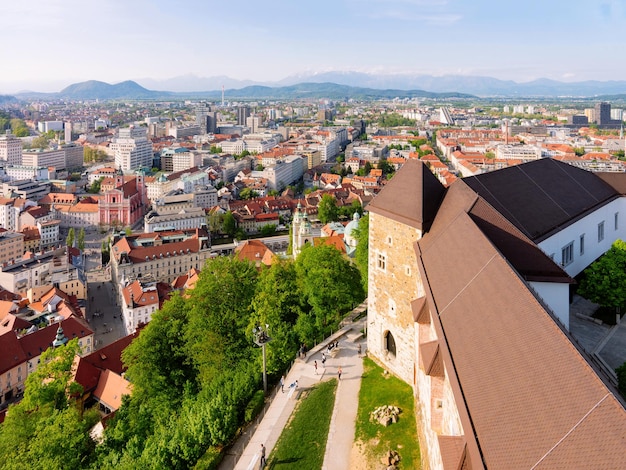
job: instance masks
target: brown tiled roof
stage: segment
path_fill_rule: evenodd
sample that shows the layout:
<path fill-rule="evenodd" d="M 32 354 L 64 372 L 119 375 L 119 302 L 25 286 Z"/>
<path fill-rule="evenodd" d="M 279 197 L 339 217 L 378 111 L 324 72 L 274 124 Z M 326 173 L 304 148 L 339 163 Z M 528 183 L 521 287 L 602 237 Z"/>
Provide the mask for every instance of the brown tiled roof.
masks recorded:
<path fill-rule="evenodd" d="M 594 174 L 611 186 L 616 192 L 622 195 L 626 195 L 626 173 L 622 172 L 598 172 Z"/>
<path fill-rule="evenodd" d="M 129 382 L 119 375 L 107 369 L 100 374 L 98 384 L 92 395 L 108 407 L 113 411 L 117 410 L 121 405 L 123 395 L 130 395 L 131 386 Z"/>
<path fill-rule="evenodd" d="M 19 339 L 20 343 L 27 358 L 30 359 L 38 356 L 51 346 L 56 336 L 59 323 L 56 323 L 49 326 L 24 336 Z M 77 337 L 82 338 L 94 333 L 86 324 L 74 317 L 70 317 L 60 322 L 65 336 L 70 340 Z"/>
<path fill-rule="evenodd" d="M 121 356 L 124 349 L 140 334 L 140 330 L 138 330 L 131 335 L 126 336 L 110 344 L 99 349 L 88 355 L 83 357 L 84 360 L 103 370 L 108 369 L 118 374 L 122 374 L 126 369 L 122 363 Z"/>
<path fill-rule="evenodd" d="M 561 230 L 565 226 L 590 211 L 618 196 L 617 192 L 600 178 L 591 172 L 551 159 L 545 158 L 496 171 L 464 178 L 464 182 L 533 241 L 537 242 L 547 237 L 556 229 Z"/>
<path fill-rule="evenodd" d="M 462 204 L 458 192 L 449 191 L 430 232 L 415 245 L 420 273 L 428 282 L 426 293 L 435 331 L 439 340 L 439 348 L 454 395 L 467 441 L 467 450 L 472 461 L 483 461 L 487 468 L 525 469 L 534 468 L 579 468 L 583 462 L 593 462 L 593 468 L 620 468 L 626 460 L 626 412 L 609 389 L 534 295 L 526 283 L 476 224 Z"/>
<path fill-rule="evenodd" d="M 459 470 L 463 468 L 462 466 L 464 462 L 466 453 L 466 444 L 463 436 L 449 436 L 439 435 L 438 440 L 442 460 L 443 468 L 446 470 L 450 469 Z"/>
<path fill-rule="evenodd" d="M 428 231 L 445 192 L 445 188 L 425 165 L 420 161 L 412 160 L 406 162 L 393 178 L 394 185 L 388 185 L 368 204 L 368 211 L 379 214 L 423 231 Z"/>
<path fill-rule="evenodd" d="M 76 356 L 73 366 L 73 379 L 83 387 L 83 392 L 86 393 L 93 391 L 96 387 L 100 376 L 101 370 L 96 367 L 79 356 Z"/>
<path fill-rule="evenodd" d="M 0 347 L 3 351 L 0 355 L 0 374 L 3 374 L 13 368 L 27 361 L 27 359 L 14 330 L 12 330 L 0 335 Z"/>

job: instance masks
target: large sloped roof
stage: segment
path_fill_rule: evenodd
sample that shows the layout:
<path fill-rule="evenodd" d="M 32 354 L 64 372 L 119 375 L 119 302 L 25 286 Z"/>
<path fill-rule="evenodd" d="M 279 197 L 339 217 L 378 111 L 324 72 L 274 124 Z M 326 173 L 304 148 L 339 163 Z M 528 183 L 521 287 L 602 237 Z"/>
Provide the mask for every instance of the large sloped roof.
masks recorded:
<path fill-rule="evenodd" d="M 368 206 L 368 211 L 379 214 L 423 231 L 428 231 L 443 197 L 446 191 L 444 187 L 425 164 L 418 160 L 408 160 L 403 166 L 393 177 L 393 184 L 387 184 Z"/>
<path fill-rule="evenodd" d="M 538 242 L 550 235 L 553 231 L 561 229 L 584 215 L 618 196 L 618 192 L 595 174 L 555 160 L 546 158 L 492 172 L 465 178 L 464 182 L 533 241 Z"/>
<path fill-rule="evenodd" d="M 459 410 L 471 460 L 482 460 L 486 468 L 529 469 L 556 469 L 579 468 L 589 461 L 594 468 L 621 468 L 626 460 L 626 412 L 614 395 L 534 295 L 524 280 L 484 231 L 485 221 L 499 225 L 489 208 L 474 197 L 461 180 L 451 186 L 430 231 L 415 245 L 421 276 L 427 280 L 426 295 L 442 356 Z M 506 236 L 517 238 L 517 243 L 525 239 L 509 229 Z"/>

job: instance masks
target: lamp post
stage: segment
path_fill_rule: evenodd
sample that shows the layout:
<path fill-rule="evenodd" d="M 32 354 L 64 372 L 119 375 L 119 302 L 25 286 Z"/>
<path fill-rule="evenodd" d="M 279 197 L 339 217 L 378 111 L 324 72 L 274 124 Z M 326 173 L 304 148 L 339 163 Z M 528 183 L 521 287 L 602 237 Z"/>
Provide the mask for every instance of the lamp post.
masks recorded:
<path fill-rule="evenodd" d="M 267 335 L 268 324 L 266 324 L 264 330 L 261 326 L 257 326 L 253 328 L 253 332 L 255 337 L 254 342 L 262 348 L 263 368 L 263 385 L 264 393 L 267 393 L 267 384 L 266 361 L 266 350 L 265 345 L 272 339 Z"/>

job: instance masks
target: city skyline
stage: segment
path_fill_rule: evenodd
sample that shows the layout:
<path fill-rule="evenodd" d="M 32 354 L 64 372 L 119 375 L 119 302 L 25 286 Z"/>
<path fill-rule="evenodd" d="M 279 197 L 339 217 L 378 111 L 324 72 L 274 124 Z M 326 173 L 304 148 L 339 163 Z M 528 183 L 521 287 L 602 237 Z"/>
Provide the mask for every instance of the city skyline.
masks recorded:
<path fill-rule="evenodd" d="M 351 71 L 382 74 L 409 74 L 486 76 L 519 82 L 545 78 L 568 82 L 590 80 L 619 80 L 626 77 L 626 67 L 613 56 L 625 44 L 618 31 L 626 18 L 626 1 L 616 0 L 592 4 L 581 0 L 542 2 L 535 0 L 510 5 L 492 0 L 465 2 L 458 0 L 321 0 L 312 5 L 284 0 L 208 4 L 199 0 L 184 0 L 178 3 L 108 0 L 95 4 L 77 0 L 35 0 L 25 4 L 14 2 L 3 7 L 4 33 L 14 41 L 0 52 L 5 72 L 0 77 L 0 94 L 29 90 L 46 92 L 58 91 L 70 84 L 92 79 L 113 83 L 129 80 L 165 80 L 179 76 L 202 77 L 226 76 L 234 79 L 261 82 L 276 82 L 290 76 L 333 71 Z"/>

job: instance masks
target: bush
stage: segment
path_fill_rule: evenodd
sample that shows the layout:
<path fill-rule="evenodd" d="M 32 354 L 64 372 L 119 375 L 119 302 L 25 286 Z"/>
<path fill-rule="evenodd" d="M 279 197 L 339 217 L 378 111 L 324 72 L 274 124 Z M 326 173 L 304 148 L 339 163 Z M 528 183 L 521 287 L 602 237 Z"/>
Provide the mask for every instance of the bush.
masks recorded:
<path fill-rule="evenodd" d="M 265 398 L 263 390 L 258 390 L 246 406 L 244 418 L 246 423 L 251 421 L 256 417 L 263 407 Z"/>
<path fill-rule="evenodd" d="M 211 446 L 207 450 L 203 456 L 199 459 L 193 468 L 196 470 L 213 470 L 217 469 L 223 458 L 223 455 L 218 448 Z"/>

